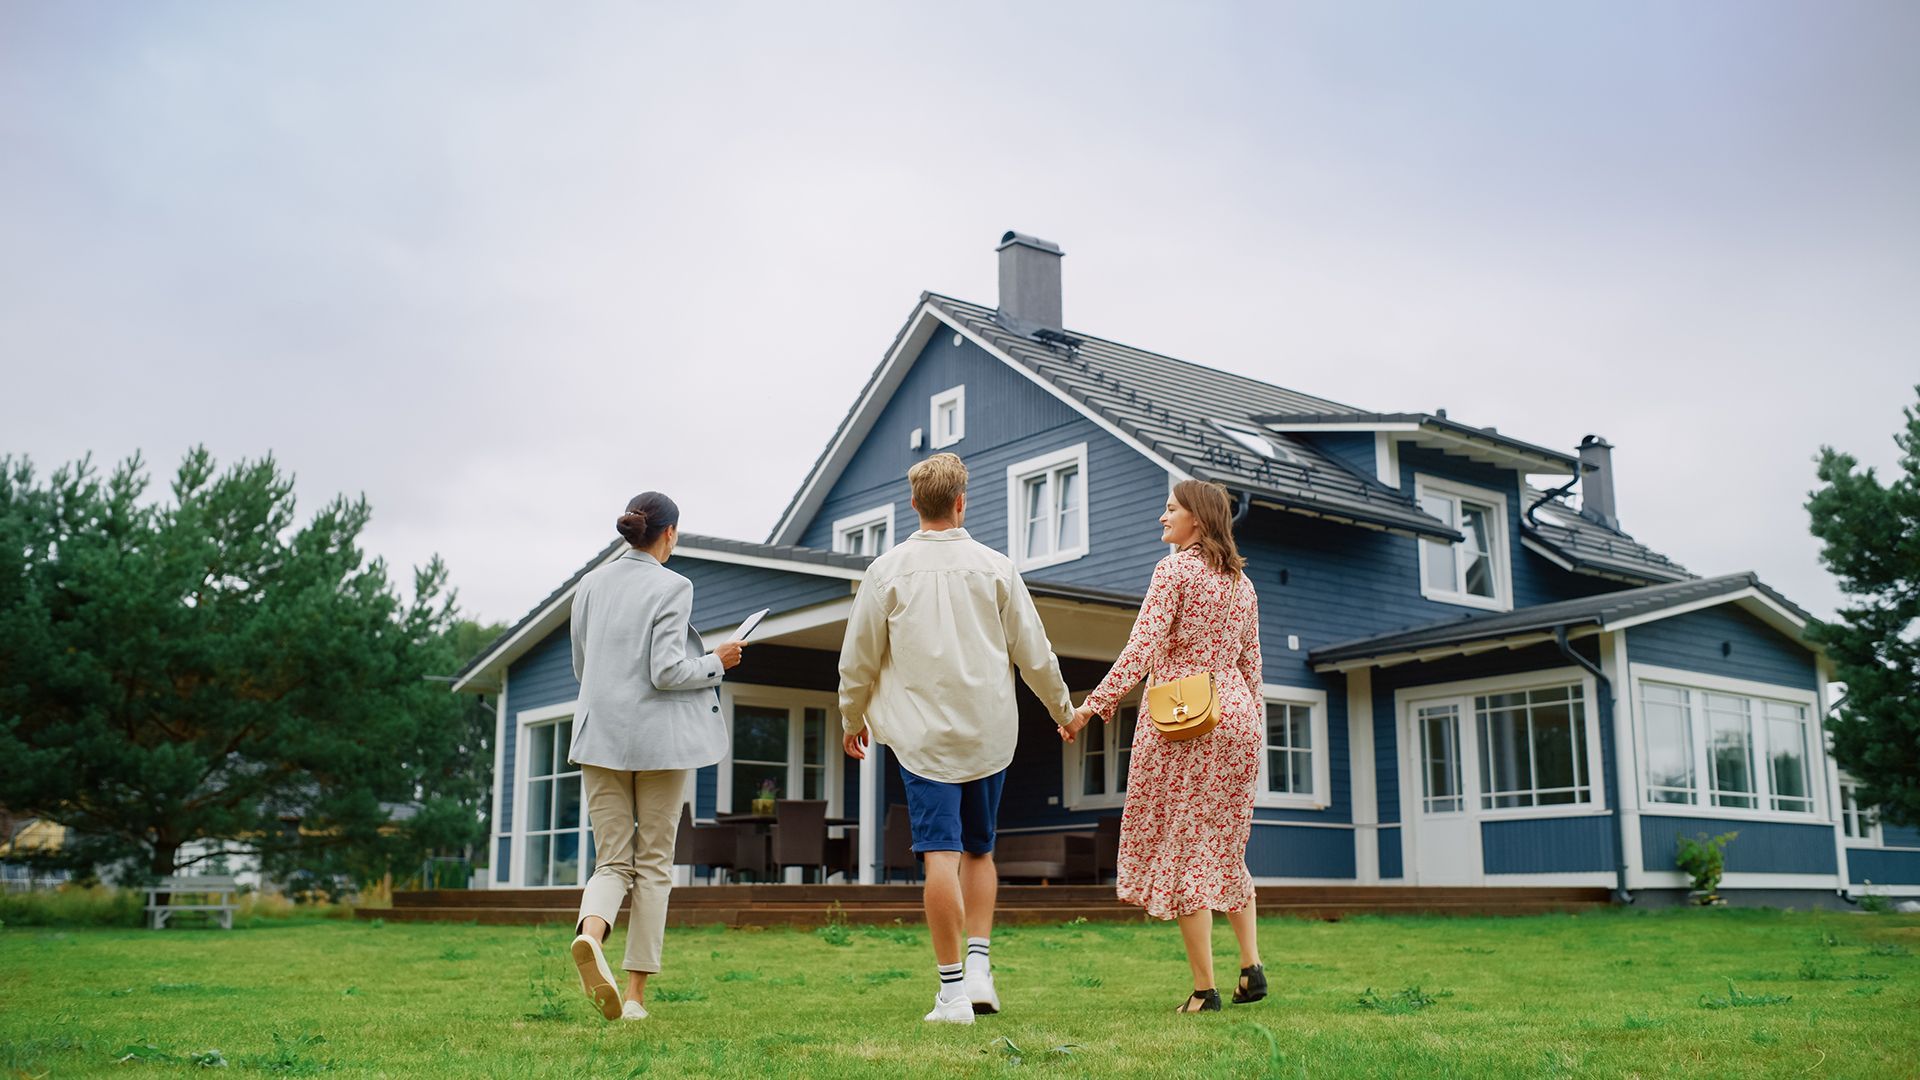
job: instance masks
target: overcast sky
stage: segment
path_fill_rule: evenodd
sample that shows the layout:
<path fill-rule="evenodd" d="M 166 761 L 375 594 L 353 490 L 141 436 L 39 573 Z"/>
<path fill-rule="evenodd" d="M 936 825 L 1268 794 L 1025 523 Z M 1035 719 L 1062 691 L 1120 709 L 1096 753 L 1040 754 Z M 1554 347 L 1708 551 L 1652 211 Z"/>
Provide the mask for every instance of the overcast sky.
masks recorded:
<path fill-rule="evenodd" d="M 1703 575 L 1749 569 L 1820 615 L 1840 604 L 1802 510 L 1822 443 L 1887 469 L 1920 361 L 1920 6 L 1911 3 L 1093 4 L 138 4 L 0 0 L 0 448 L 50 466 L 90 451 L 105 462 L 142 450 L 162 480 L 194 442 L 228 462 L 271 452 L 298 477 L 303 506 L 363 491 L 376 508 L 367 546 L 402 569 L 441 553 L 472 615 L 514 620 L 602 545 L 629 495 L 658 487 L 681 501 L 687 530 L 762 541 L 924 288 L 994 304 L 996 238 L 1012 227 L 1062 244 L 1067 326 L 1375 410 L 1428 410 L 1567 450 L 1589 431 L 1614 441 L 1621 520 L 1630 533 Z"/>

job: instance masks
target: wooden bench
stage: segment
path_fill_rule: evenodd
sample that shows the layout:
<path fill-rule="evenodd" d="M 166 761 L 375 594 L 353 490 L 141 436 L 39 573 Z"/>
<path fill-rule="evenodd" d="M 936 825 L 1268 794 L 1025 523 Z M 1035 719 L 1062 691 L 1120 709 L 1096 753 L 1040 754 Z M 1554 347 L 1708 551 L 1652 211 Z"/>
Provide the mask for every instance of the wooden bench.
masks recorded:
<path fill-rule="evenodd" d="M 235 901 L 237 886 L 233 876 L 168 876 L 148 889 L 145 911 L 151 929 L 164 929 L 175 912 L 204 912 L 217 915 L 223 929 L 231 930 L 233 915 L 237 908 Z M 165 904 L 159 902 L 159 896 L 165 894 L 169 898 Z"/>
<path fill-rule="evenodd" d="M 1032 879 L 1044 882 L 1092 881 L 1098 876 L 1095 859 L 1096 835 L 1090 832 L 1000 834 L 997 838 L 994 854 L 995 867 L 1001 879 Z"/>

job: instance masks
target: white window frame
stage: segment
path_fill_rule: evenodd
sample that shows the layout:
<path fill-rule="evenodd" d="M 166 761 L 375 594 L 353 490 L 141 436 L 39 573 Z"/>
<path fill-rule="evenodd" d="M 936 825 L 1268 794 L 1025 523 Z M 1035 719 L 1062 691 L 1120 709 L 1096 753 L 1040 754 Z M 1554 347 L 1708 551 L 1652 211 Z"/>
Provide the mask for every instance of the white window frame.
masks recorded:
<path fill-rule="evenodd" d="M 857 533 L 870 538 L 874 525 L 884 525 L 886 530 L 886 543 L 878 550 L 862 551 L 861 555 L 878 555 L 891 548 L 896 543 L 894 503 L 890 503 L 834 520 L 832 531 L 832 550 L 837 553 L 849 553 L 851 549 L 851 538 Z"/>
<path fill-rule="evenodd" d="M 938 450 L 959 443 L 964 439 L 966 426 L 965 385 L 961 384 L 937 393 L 931 397 L 928 429 L 930 449 Z M 943 409 L 949 406 L 953 407 L 954 431 L 950 437 L 944 433 L 940 422 Z"/>
<path fill-rule="evenodd" d="M 824 774 L 823 780 L 829 816 L 840 816 L 844 783 L 842 741 L 834 737 L 839 726 L 838 698 L 834 693 L 749 684 L 734 686 L 722 683 L 722 710 L 727 733 L 726 752 L 717 767 L 715 808 L 717 813 L 748 812 L 752 795 L 747 793 L 735 804 L 732 780 L 735 706 L 743 704 L 759 708 L 786 708 L 789 713 L 789 761 L 781 799 L 800 798 L 804 754 L 796 752 L 804 735 L 805 709 L 816 708 L 826 709 L 823 755 Z"/>
<path fill-rule="evenodd" d="M 1018 570 L 1029 571 L 1082 559 L 1090 552 L 1089 515 L 1091 488 L 1088 467 L 1088 443 L 1082 443 L 1010 465 L 1007 470 L 1007 515 L 1008 552 Z M 1044 556 L 1029 559 L 1025 551 L 1027 529 L 1024 514 L 1024 484 L 1031 478 L 1057 471 L 1068 465 L 1077 466 L 1081 496 L 1077 513 L 1080 541 L 1074 548 L 1055 550 Z"/>
<path fill-rule="evenodd" d="M 1879 848 L 1883 846 L 1883 839 L 1878 820 L 1872 808 L 1859 805 L 1857 794 L 1858 781 L 1841 770 L 1837 781 L 1841 802 L 1836 809 L 1835 818 L 1839 821 L 1842 841 L 1848 848 Z M 1850 836 L 1846 835 L 1846 822 L 1849 817 L 1853 818 L 1859 835 Z M 1849 802 L 1854 807 L 1848 810 Z M 1850 798 L 1849 792 L 1855 792 Z"/>
<path fill-rule="evenodd" d="M 1419 706 L 1454 701 L 1465 701 L 1460 720 L 1462 754 L 1470 754 L 1476 763 L 1483 751 L 1478 734 L 1478 716 L 1472 698 L 1573 685 L 1579 687 L 1585 733 L 1590 795 L 1589 802 L 1492 808 L 1481 805 L 1487 789 L 1484 777 L 1463 787 L 1467 814 L 1480 821 L 1605 815 L 1610 809 L 1612 800 L 1604 779 L 1600 725 L 1604 722 L 1595 703 L 1597 691 L 1592 675 L 1574 666 L 1447 683 L 1399 688 L 1394 692 L 1402 783 L 1402 827 L 1410 827 L 1425 790 L 1419 747 L 1405 737 Z"/>
<path fill-rule="evenodd" d="M 1064 744 L 1062 804 L 1068 810 L 1079 810 L 1123 807 L 1125 800 L 1125 790 L 1116 790 L 1122 713 L 1133 712 L 1135 725 L 1139 724 L 1140 692 L 1136 690 L 1123 698 L 1117 707 L 1113 721 L 1092 720 L 1072 744 Z M 1085 760 L 1088 743 L 1085 734 L 1097 724 L 1102 727 L 1104 791 L 1096 795 L 1084 795 Z M 1085 694 L 1075 694 L 1072 699 L 1076 705 L 1083 703 Z M 1131 754 L 1131 742 L 1127 751 Z"/>
<path fill-rule="evenodd" d="M 1698 814 L 1738 819 L 1820 824 L 1831 823 L 1839 830 L 1837 809 L 1827 805 L 1826 760 L 1817 693 L 1807 690 L 1635 662 L 1629 666 L 1634 708 L 1638 795 L 1644 814 L 1683 816 Z M 1688 706 L 1695 784 L 1692 802 L 1654 801 L 1650 798 L 1643 684 L 1648 682 L 1690 690 Z M 1748 698 L 1752 714 L 1750 725 L 1756 808 L 1716 805 L 1713 800 L 1713 783 L 1704 717 L 1703 692 Z M 1768 700 L 1802 707 L 1807 733 L 1806 758 L 1809 811 L 1774 810 L 1770 723 L 1766 722 L 1764 704 Z"/>
<path fill-rule="evenodd" d="M 1256 807 L 1326 810 L 1331 804 L 1331 755 L 1328 743 L 1328 697 L 1324 690 L 1264 683 L 1262 693 L 1266 703 L 1303 706 L 1309 709 L 1312 764 L 1313 794 L 1300 794 L 1272 791 L 1269 772 L 1270 756 L 1267 741 L 1267 717 L 1263 708 L 1260 718 L 1261 745 L 1258 783 L 1255 802 Z"/>
<path fill-rule="evenodd" d="M 531 729 L 571 719 L 577 720 L 578 700 L 520 711 L 516 715 L 515 774 L 515 825 L 511 844 L 513 855 L 510 886 L 525 888 L 581 888 L 593 870 L 590 858 L 593 846 L 583 773 L 581 779 L 579 838 L 579 878 L 576 882 L 529 885 L 530 844 L 534 831 L 530 829 L 531 818 L 529 796 L 531 781 L 528 754 Z M 540 830 L 540 835 L 556 835 L 563 830 Z"/>
<path fill-rule="evenodd" d="M 1422 505 L 1429 494 L 1451 499 L 1455 504 L 1455 520 L 1459 519 L 1458 504 L 1462 499 L 1489 506 L 1492 519 L 1489 540 L 1495 596 L 1481 597 L 1465 592 L 1464 579 L 1465 567 L 1456 556 L 1456 589 L 1451 591 L 1435 589 L 1429 584 L 1428 565 L 1432 546 L 1442 542 L 1428 539 L 1417 540 L 1419 585 L 1423 598 L 1436 602 L 1503 612 L 1512 609 L 1512 580 L 1509 553 L 1507 497 L 1502 493 L 1424 474 L 1415 474 L 1415 502 Z"/>

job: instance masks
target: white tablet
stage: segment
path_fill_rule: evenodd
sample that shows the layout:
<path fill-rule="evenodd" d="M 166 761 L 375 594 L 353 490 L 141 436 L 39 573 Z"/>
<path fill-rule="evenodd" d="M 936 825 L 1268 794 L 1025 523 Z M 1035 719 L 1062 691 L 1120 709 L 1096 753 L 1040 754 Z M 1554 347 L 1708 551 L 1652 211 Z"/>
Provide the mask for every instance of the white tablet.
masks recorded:
<path fill-rule="evenodd" d="M 731 636 L 733 640 L 745 641 L 756 628 L 766 615 L 770 613 L 771 608 L 763 608 L 747 617 L 740 625 L 736 632 Z"/>

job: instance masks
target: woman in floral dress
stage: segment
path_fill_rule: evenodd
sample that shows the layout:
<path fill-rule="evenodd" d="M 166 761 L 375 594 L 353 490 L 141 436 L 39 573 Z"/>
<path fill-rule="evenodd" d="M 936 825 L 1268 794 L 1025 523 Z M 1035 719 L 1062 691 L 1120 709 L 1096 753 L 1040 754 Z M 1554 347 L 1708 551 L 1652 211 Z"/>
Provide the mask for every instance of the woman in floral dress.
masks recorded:
<path fill-rule="evenodd" d="M 1153 686 L 1202 672 L 1212 672 L 1220 718 L 1214 730 L 1193 740 L 1167 741 L 1143 716 L 1135 731 L 1118 856 L 1117 895 L 1159 919 L 1178 918 L 1192 972 L 1194 993 L 1181 1007 L 1182 1013 L 1219 1010 L 1211 950 L 1212 912 L 1226 912 L 1239 943 L 1241 976 L 1232 999 L 1238 1004 L 1265 997 L 1266 982 L 1258 951 L 1253 882 L 1245 860 L 1257 783 L 1264 711 L 1257 597 L 1233 541 L 1230 499 L 1222 487 L 1197 480 L 1177 484 L 1161 517 L 1162 541 L 1178 548 L 1157 564 L 1140 612 L 1120 657 L 1061 734 L 1070 741 L 1094 714 L 1110 720 L 1119 701 L 1145 676 Z"/>

